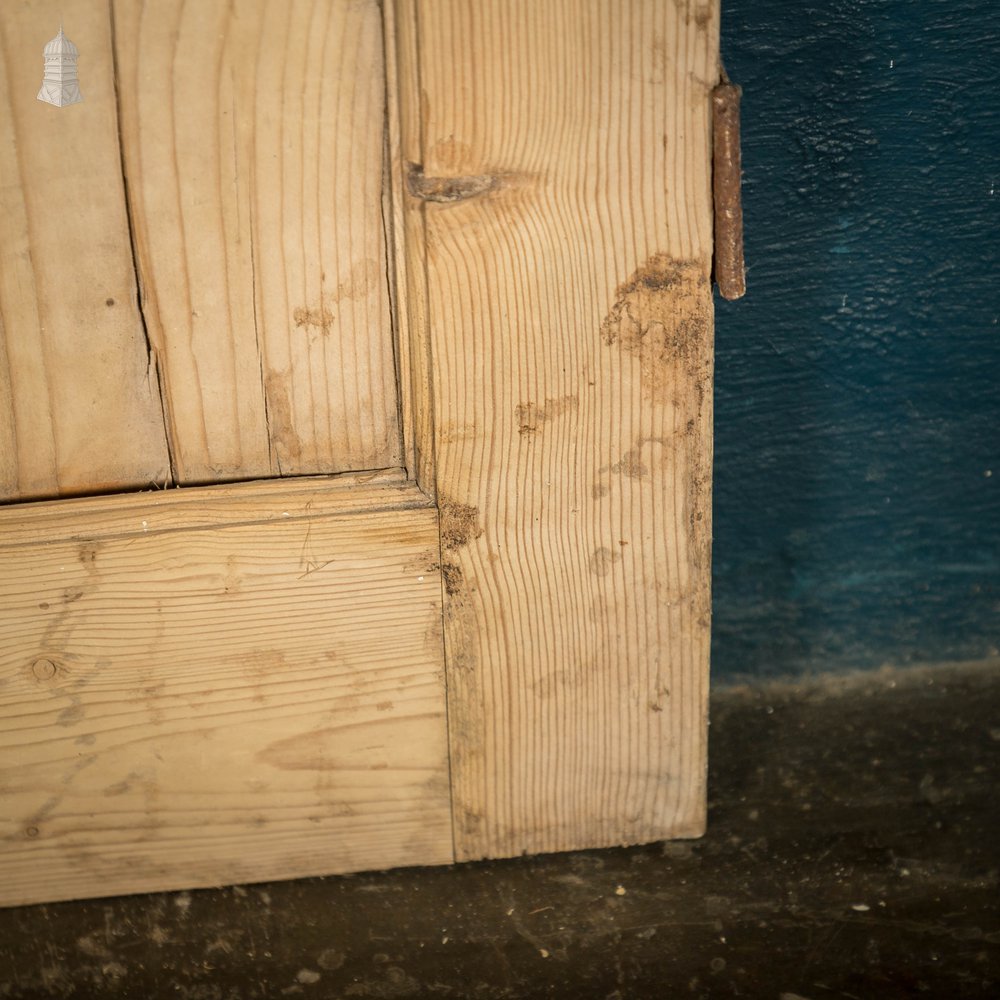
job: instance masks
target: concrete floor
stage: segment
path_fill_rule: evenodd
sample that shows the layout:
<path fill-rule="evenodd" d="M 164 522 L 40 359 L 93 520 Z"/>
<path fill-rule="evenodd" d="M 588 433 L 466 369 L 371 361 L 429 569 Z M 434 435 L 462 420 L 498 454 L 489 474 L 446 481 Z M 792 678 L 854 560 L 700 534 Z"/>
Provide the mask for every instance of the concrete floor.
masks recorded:
<path fill-rule="evenodd" d="M 710 830 L 705 839 L 510 861 L 0 910 L 0 998 L 107 997 L 248 1000 L 252 998 L 576 998 L 763 997 L 778 1000 L 843 998 L 1000 997 L 1000 803 L 994 793 L 1000 755 L 1000 663 L 957 668 L 917 669 L 801 684 L 720 690 L 712 697 Z"/>

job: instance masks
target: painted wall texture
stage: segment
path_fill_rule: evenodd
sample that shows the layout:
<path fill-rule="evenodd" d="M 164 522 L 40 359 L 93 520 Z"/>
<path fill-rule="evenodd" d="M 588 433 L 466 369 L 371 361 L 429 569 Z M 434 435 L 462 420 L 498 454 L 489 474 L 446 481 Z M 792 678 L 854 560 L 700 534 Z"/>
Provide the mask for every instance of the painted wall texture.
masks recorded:
<path fill-rule="evenodd" d="M 995 656 L 1000 645 L 1000 272 L 1000 5 L 990 0 L 845 0 L 822 4 L 797 0 L 723 0 L 723 55 L 730 77 L 743 86 L 743 149 L 748 295 L 738 303 L 717 302 L 717 372 L 713 668 L 715 679 Z"/>

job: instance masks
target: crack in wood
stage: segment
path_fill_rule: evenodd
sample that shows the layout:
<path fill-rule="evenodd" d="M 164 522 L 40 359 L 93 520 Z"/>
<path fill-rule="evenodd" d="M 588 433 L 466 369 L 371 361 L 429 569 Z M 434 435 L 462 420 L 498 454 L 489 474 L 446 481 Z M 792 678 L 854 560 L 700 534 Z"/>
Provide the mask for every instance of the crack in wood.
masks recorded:
<path fill-rule="evenodd" d="M 120 75 L 114 9 L 113 3 L 109 10 L 112 60 L 112 76 L 115 99 L 115 123 L 118 142 L 119 162 L 123 186 L 125 212 L 129 237 L 130 256 L 134 278 L 137 309 L 147 357 L 147 385 L 155 377 L 156 391 L 159 402 L 168 462 L 168 479 L 162 484 L 163 488 L 178 481 L 175 448 L 170 434 L 169 405 L 157 348 L 152 341 L 146 316 L 146 305 L 138 254 L 135 219 L 133 214 L 132 197 L 126 166 L 119 81 Z"/>

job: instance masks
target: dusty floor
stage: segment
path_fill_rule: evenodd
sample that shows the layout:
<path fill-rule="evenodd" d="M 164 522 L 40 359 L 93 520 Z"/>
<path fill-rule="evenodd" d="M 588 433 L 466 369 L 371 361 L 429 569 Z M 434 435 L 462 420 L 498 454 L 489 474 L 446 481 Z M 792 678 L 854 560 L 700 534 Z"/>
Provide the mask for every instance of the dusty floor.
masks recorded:
<path fill-rule="evenodd" d="M 501 862 L 195 892 L 61 904 L 0 911 L 0 997 L 176 997 L 192 1000 L 271 998 L 646 998 L 739 996 L 779 998 L 1000 997 L 1000 805 L 994 793 L 1000 755 L 1000 664 L 975 668 L 883 672 L 860 679 L 717 692 L 713 699 L 710 830 L 703 840 Z"/>

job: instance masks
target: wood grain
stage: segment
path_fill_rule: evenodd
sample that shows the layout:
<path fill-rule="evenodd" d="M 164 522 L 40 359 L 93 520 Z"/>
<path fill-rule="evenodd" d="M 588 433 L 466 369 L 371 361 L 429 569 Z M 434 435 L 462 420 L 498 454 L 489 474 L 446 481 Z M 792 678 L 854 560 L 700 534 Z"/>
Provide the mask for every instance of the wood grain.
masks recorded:
<path fill-rule="evenodd" d="M 377 2 L 246 0 L 142 4 L 115 0 L 113 11 L 126 170 L 149 337 L 161 366 L 173 459 L 179 481 L 187 483 L 390 467 L 401 464 L 383 210 L 384 63 L 381 14 Z"/>
<path fill-rule="evenodd" d="M 55 0 L 40 0 L 34 4 L 0 4 L 0 296 L 0 501 L 144 486 L 167 480 L 169 468 L 155 368 L 148 354 L 136 298 L 118 141 L 108 9 L 104 0 L 80 0 L 70 9 Z M 63 12 L 69 37 L 79 47 L 83 102 L 61 109 L 36 100 L 43 72 L 42 48 L 58 31 Z"/>
<path fill-rule="evenodd" d="M 345 516 L 351 513 L 430 507 L 434 504 L 406 478 L 404 469 L 396 469 L 367 473 L 346 473 L 325 477 L 303 477 L 292 480 L 269 480 L 189 489 L 177 488 L 103 497 L 84 497 L 0 507 L 0 536 L 3 547 L 33 545 L 46 538 L 82 540 L 139 535 L 165 531 L 292 520 L 330 514 Z"/>
<path fill-rule="evenodd" d="M 400 87 L 421 93 L 420 154 L 408 188 L 426 223 L 427 305 L 433 367 L 437 491 L 441 512 L 456 850 L 460 859 L 639 842 L 700 833 L 705 817 L 706 699 L 709 635 L 712 318 L 711 295 L 710 92 L 717 79 L 717 2 L 533 0 L 405 0 L 397 20 L 415 19 L 419 46 L 400 46 Z"/>
<path fill-rule="evenodd" d="M 0 546 L 0 905 L 442 862 L 452 859 L 436 511 L 412 485 L 396 507 L 360 510 L 357 485 L 326 489 L 323 514 L 312 516 L 289 498 L 297 518 L 75 539 L 55 537 L 45 528 L 37 543 Z"/>

